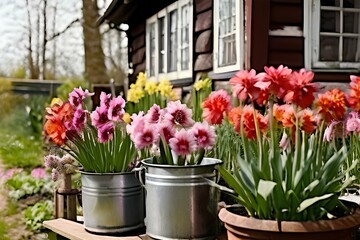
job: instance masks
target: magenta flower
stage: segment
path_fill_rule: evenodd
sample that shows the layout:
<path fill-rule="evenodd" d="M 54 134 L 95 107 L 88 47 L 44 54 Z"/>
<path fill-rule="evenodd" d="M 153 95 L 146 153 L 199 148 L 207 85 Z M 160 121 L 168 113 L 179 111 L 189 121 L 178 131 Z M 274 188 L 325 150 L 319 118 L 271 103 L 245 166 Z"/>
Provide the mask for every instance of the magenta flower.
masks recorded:
<path fill-rule="evenodd" d="M 122 118 L 125 112 L 124 108 L 125 106 L 125 100 L 120 96 L 116 97 L 118 98 L 114 98 L 110 101 L 108 111 L 108 119 L 115 121 L 122 122 Z"/>
<path fill-rule="evenodd" d="M 140 132 L 135 132 L 134 135 L 135 133 L 134 143 L 136 148 L 139 149 L 139 150 L 149 146 L 158 141 L 158 139 L 159 135 L 156 133 L 156 129 L 152 127 L 146 127 Z"/>
<path fill-rule="evenodd" d="M 85 124 L 86 120 L 86 113 L 83 109 L 79 108 L 74 112 L 74 116 L 72 122 L 72 129 L 77 130 L 75 131 L 80 132 L 83 128 Z"/>
<path fill-rule="evenodd" d="M 161 121 L 162 111 L 158 105 L 154 104 L 149 110 L 146 115 L 146 121 L 151 124 L 156 124 L 160 122 Z"/>
<path fill-rule="evenodd" d="M 360 123 L 359 114 L 357 112 L 353 111 L 349 113 L 346 119 L 345 125 L 346 127 L 346 133 L 349 134 L 351 132 L 359 133 L 360 131 Z"/>
<path fill-rule="evenodd" d="M 46 172 L 44 168 L 36 168 L 31 171 L 31 176 L 36 179 L 41 179 L 47 177 L 47 176 Z"/>
<path fill-rule="evenodd" d="M 100 127 L 108 122 L 109 122 L 108 115 L 108 110 L 105 106 L 101 106 L 94 109 L 96 110 L 92 112 L 90 118 L 91 116 L 92 125 L 96 127 L 96 128 L 100 128 Z"/>
<path fill-rule="evenodd" d="M 189 131 L 184 130 L 186 129 L 181 129 L 180 131 L 176 132 L 174 138 L 169 139 L 169 145 L 170 147 L 176 155 L 181 156 L 179 155 L 184 156 L 190 154 L 194 151 L 196 150 L 196 144 L 194 135 Z"/>
<path fill-rule="evenodd" d="M 164 138 L 168 144 L 169 142 L 169 140 L 175 136 L 175 130 L 172 125 L 166 122 L 165 122 L 158 124 L 157 129 L 158 133 L 159 131 L 160 136 Z"/>
<path fill-rule="evenodd" d="M 79 88 L 75 88 L 69 95 L 69 101 L 71 105 L 75 108 L 78 108 L 82 106 L 82 103 L 85 98 L 90 96 L 94 95 L 94 93 L 90 93 L 86 88 L 85 92 L 80 86 Z"/>
<path fill-rule="evenodd" d="M 98 129 L 98 139 L 100 143 L 104 143 L 112 139 L 112 138 L 114 131 L 114 124 L 112 122 L 108 122 L 103 125 L 101 125 Z"/>
<path fill-rule="evenodd" d="M 191 130 L 191 131 L 195 137 L 198 149 L 211 149 L 214 144 L 215 144 L 215 140 L 216 136 L 215 131 L 213 126 L 211 126 L 206 122 L 201 123 L 197 122 L 197 124 L 196 122 Z"/>
<path fill-rule="evenodd" d="M 101 92 L 100 97 L 100 106 L 102 107 L 106 107 L 107 109 L 110 105 L 110 102 L 112 98 L 112 95 L 110 94 L 106 94 L 105 92 Z"/>
<path fill-rule="evenodd" d="M 164 116 L 166 121 L 168 121 L 174 125 L 179 125 L 183 127 L 189 127 L 193 125 L 194 124 L 194 120 L 192 118 L 192 110 L 188 108 L 185 104 L 180 104 L 182 103 L 178 100 L 179 101 L 173 101 L 168 103 L 167 107 L 167 111 Z"/>

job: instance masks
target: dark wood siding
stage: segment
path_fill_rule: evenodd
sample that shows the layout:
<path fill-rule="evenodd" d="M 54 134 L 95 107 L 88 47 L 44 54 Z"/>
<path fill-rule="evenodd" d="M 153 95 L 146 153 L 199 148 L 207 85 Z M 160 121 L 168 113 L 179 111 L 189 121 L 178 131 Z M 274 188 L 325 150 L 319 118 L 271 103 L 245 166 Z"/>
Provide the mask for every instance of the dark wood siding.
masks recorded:
<path fill-rule="evenodd" d="M 128 36 L 129 56 L 129 66 L 132 70 L 133 68 L 133 73 L 129 75 L 129 84 L 134 83 L 139 72 L 145 72 L 146 67 L 145 58 L 146 53 L 145 34 L 145 21 L 143 21 L 129 26 Z"/>

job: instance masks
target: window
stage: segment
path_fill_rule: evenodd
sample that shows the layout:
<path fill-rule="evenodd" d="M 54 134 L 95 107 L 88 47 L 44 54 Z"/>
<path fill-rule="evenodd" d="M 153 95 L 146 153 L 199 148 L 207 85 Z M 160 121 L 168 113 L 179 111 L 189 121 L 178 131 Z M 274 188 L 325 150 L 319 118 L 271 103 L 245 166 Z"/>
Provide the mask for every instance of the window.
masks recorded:
<path fill-rule="evenodd" d="M 307 39 L 305 42 L 306 55 L 305 65 L 307 68 L 320 69 L 358 69 L 360 66 L 360 12 L 360 0 L 315 0 L 311 1 L 305 1 L 305 24 L 304 28 Z M 306 14 L 306 8 L 310 14 Z"/>
<path fill-rule="evenodd" d="M 180 0 L 162 10 L 147 20 L 146 27 L 146 66 L 148 77 L 151 79 L 157 79 L 166 78 L 170 80 L 189 78 L 192 77 L 192 21 L 192 0 Z"/>
<path fill-rule="evenodd" d="M 243 1 L 235 0 L 215 0 L 214 3 L 214 72 L 216 73 L 239 70 L 243 68 L 244 62 L 244 46 L 245 42 L 244 25 L 244 12 Z"/>

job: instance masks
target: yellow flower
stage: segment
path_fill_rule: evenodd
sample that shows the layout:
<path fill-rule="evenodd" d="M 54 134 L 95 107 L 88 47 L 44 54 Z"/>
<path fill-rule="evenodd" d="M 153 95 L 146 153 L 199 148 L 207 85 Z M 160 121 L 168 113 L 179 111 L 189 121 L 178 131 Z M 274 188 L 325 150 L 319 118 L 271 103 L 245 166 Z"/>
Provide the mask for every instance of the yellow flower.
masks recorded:
<path fill-rule="evenodd" d="M 194 85 L 195 90 L 198 91 L 203 88 L 204 84 L 204 81 L 202 80 L 198 80 L 200 81 L 197 81 Z"/>
<path fill-rule="evenodd" d="M 165 97 L 169 97 L 171 93 L 172 89 L 172 85 L 171 85 L 169 80 L 163 79 L 164 80 L 160 80 L 159 84 L 157 89 L 160 94 Z"/>
<path fill-rule="evenodd" d="M 131 117 L 129 113 L 125 112 L 125 114 L 124 114 L 122 119 L 125 123 L 129 124 L 131 122 L 131 118 L 129 117 Z"/>
<path fill-rule="evenodd" d="M 173 101 L 179 100 L 177 93 L 173 90 L 172 90 L 170 94 L 170 99 Z"/>
<path fill-rule="evenodd" d="M 127 99 L 130 102 L 138 103 L 140 99 L 144 96 L 144 93 L 142 89 L 140 88 L 133 88 L 128 90 Z"/>
<path fill-rule="evenodd" d="M 58 105 L 62 105 L 63 103 L 63 101 L 59 98 L 53 98 L 51 102 L 50 106 L 52 106 L 56 104 Z"/>
<path fill-rule="evenodd" d="M 140 72 L 137 77 L 136 84 L 136 85 L 140 87 L 144 87 L 146 83 L 147 80 L 146 75 L 145 73 L 141 72 Z"/>
<path fill-rule="evenodd" d="M 148 81 L 147 83 L 146 81 L 145 87 L 145 91 L 150 95 L 154 94 L 157 90 L 157 83 L 154 81 Z"/>

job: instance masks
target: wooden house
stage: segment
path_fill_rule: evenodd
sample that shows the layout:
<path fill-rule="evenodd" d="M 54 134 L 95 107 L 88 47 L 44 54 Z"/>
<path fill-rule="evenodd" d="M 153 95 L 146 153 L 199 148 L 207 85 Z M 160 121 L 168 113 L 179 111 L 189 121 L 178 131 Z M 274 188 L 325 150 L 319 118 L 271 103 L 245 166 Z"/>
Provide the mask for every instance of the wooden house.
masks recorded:
<path fill-rule="evenodd" d="M 263 71 L 264 66 L 278 66 L 282 64 L 294 69 L 306 68 L 315 72 L 315 80 L 329 84 L 335 83 L 348 82 L 350 74 L 359 74 L 360 62 L 360 0 L 176 0 L 114 0 L 99 21 L 108 23 L 115 27 L 122 23 L 128 24 L 129 66 L 132 71 L 129 75 L 130 82 L 134 81 L 139 72 L 146 71 L 148 77 L 158 79 L 165 77 L 171 80 L 176 86 L 184 86 L 192 84 L 202 73 L 206 73 L 214 80 L 227 80 L 239 70 L 252 68 L 258 71 Z"/>

